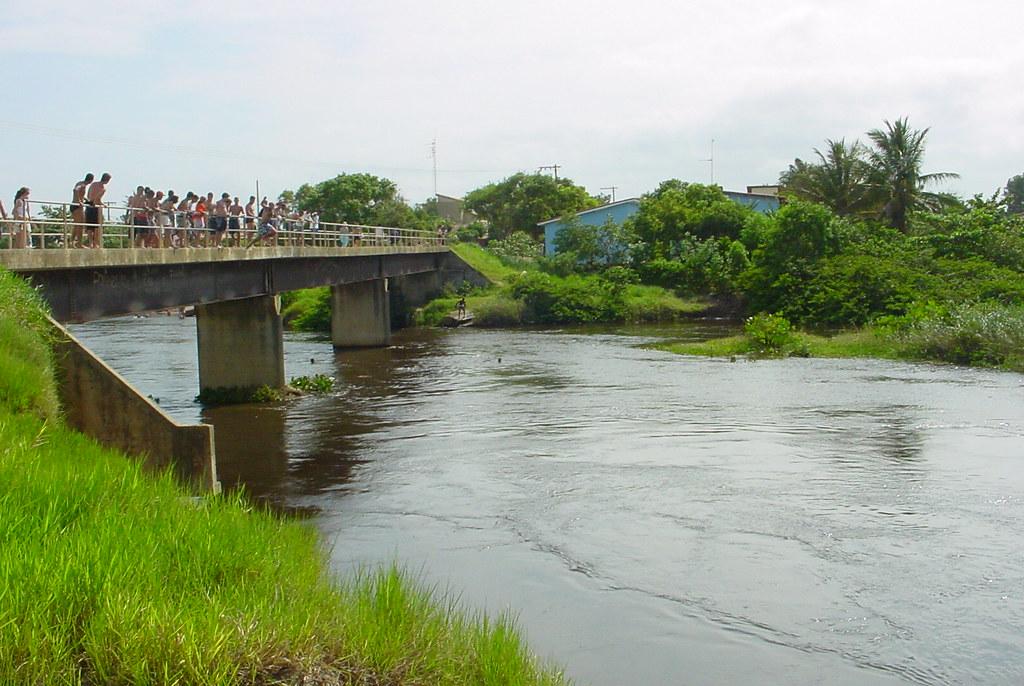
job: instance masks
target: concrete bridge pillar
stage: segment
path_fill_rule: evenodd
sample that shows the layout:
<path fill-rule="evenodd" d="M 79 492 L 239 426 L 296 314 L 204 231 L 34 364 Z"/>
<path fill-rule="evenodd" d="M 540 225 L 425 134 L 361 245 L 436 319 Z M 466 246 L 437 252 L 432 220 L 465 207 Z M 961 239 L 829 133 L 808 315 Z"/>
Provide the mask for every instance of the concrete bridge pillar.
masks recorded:
<path fill-rule="evenodd" d="M 390 341 L 390 307 L 386 278 L 332 286 L 332 316 L 331 329 L 333 345 L 337 347 L 364 347 L 387 346 Z"/>
<path fill-rule="evenodd" d="M 196 306 L 197 335 L 200 389 L 255 389 L 265 385 L 275 389 L 285 386 L 283 329 L 278 296 L 267 295 L 235 300 L 224 301 Z"/>

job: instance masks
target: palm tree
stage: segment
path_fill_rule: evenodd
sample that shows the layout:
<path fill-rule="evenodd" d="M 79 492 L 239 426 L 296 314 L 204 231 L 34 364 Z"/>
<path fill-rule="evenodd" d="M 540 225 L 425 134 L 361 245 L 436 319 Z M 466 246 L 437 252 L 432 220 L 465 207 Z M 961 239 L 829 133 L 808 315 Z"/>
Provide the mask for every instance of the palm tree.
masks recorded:
<path fill-rule="evenodd" d="M 826 205 L 839 215 L 854 215 L 867 213 L 872 207 L 871 189 L 867 182 L 870 169 L 865 161 L 866 150 L 858 141 L 848 146 L 844 139 L 835 141 L 828 139 L 825 153 L 815 148 L 819 163 L 807 163 L 798 159 L 780 177 L 780 183 L 785 189 L 798 198 Z"/>
<path fill-rule="evenodd" d="M 925 191 L 925 187 L 936 182 L 959 178 L 959 174 L 949 173 L 921 174 L 924 152 L 924 141 L 929 129 L 912 130 L 904 117 L 893 122 L 885 121 L 886 130 L 874 129 L 866 133 L 875 147 L 867 151 L 867 162 L 870 167 L 871 185 L 885 201 L 880 213 L 890 226 L 906 233 L 908 213 L 915 209 L 936 209 L 941 203 L 942 195 Z"/>

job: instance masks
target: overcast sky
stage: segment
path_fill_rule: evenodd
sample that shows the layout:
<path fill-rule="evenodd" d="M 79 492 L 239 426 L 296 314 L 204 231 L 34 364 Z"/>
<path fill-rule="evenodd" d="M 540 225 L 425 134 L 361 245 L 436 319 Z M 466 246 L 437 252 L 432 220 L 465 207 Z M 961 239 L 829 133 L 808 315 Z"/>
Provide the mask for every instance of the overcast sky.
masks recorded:
<path fill-rule="evenodd" d="M 169 2 L 152 11 L 122 0 L 0 2 L 0 63 L 4 80 L 0 111 L 0 195 L 8 207 L 18 185 L 33 187 L 33 199 L 69 200 L 71 185 L 87 171 L 113 173 L 112 196 L 121 197 L 139 183 L 162 189 L 251 193 L 256 179 L 268 196 L 343 172 L 369 172 L 394 179 L 408 201 L 421 202 L 434 193 L 430 141 L 437 139 L 437 191 L 454 196 L 520 171 L 558 163 L 559 173 L 596 192 L 617 185 L 617 199 L 643 194 L 667 178 L 709 182 L 711 139 L 715 139 L 715 180 L 729 190 L 773 181 L 794 157 L 810 158 L 827 137 L 853 139 L 889 119 L 908 116 L 913 127 L 931 127 L 925 169 L 962 174 L 945 188 L 962 194 L 991 193 L 1024 168 L 1023 7 L 1011 2 L 838 0 L 577 2 L 477 1 Z"/>

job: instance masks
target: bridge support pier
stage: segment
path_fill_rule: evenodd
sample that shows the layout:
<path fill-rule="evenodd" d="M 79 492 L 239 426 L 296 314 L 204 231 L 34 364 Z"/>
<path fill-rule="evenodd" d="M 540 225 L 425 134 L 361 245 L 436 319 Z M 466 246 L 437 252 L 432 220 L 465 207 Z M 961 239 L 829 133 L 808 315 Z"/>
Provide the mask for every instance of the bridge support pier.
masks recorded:
<path fill-rule="evenodd" d="M 285 386 L 283 329 L 278 296 L 267 295 L 200 305 L 196 306 L 197 341 L 198 347 L 199 379 L 201 392 L 216 389 L 254 390 L 264 385 L 278 389 Z"/>
<path fill-rule="evenodd" d="M 388 345 L 390 341 L 390 307 L 386 278 L 331 286 L 332 304 L 332 317 L 331 326 L 332 342 L 335 347 L 375 347 Z"/>

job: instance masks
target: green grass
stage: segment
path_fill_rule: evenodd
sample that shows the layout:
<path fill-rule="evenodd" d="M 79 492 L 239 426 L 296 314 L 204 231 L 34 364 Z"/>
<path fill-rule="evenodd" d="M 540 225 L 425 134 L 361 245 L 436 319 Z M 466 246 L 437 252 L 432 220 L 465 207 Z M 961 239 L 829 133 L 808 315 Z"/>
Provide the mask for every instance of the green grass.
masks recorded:
<path fill-rule="evenodd" d="M 452 245 L 452 250 L 469 265 L 496 285 L 506 285 L 512 277 L 522 272 L 523 268 L 518 268 L 505 263 L 501 258 L 478 245 L 473 243 L 460 242 Z"/>
<path fill-rule="evenodd" d="M 331 287 L 319 287 L 288 292 L 282 294 L 282 317 L 285 325 L 294 330 L 302 331 L 327 332 L 331 331 Z"/>
<path fill-rule="evenodd" d="M 751 351 L 750 342 L 744 334 L 735 336 L 725 337 L 695 342 L 666 342 L 650 344 L 644 347 L 685 355 L 712 357 L 726 357 L 744 355 Z"/>
<path fill-rule="evenodd" d="M 466 296 L 467 312 L 473 315 L 475 325 L 487 327 L 510 327 L 522 324 L 523 304 L 511 297 L 505 289 L 492 288 Z M 457 296 L 445 296 L 434 300 L 417 310 L 414 322 L 417 326 L 439 326 L 446 316 L 455 311 L 458 298 Z"/>
<path fill-rule="evenodd" d="M 628 320 L 634 322 L 670 321 L 689 316 L 696 316 L 707 309 L 707 304 L 698 300 L 684 300 L 668 290 L 657 286 L 643 285 L 631 285 L 626 288 L 625 299 Z"/>
<path fill-rule="evenodd" d="M 255 684 L 342 683 L 377 684 L 564 684 L 562 674 L 532 658 L 510 617 L 491 619 L 463 611 L 449 595 L 432 591 L 394 567 L 365 573 L 340 583 L 329 574 L 325 554 L 312 526 L 254 508 L 239 494 L 193 500 L 170 475 L 152 476 L 131 460 L 63 426 L 57 415 L 56 396 L 38 300 L 24 284 L 0 270 L 0 349 L 5 356 L 0 376 L 0 683 L 49 684 Z M 31 367 L 7 364 L 19 358 L 33 361 Z"/>
<path fill-rule="evenodd" d="M 919 359 L 899 340 L 873 328 L 866 328 L 841 332 L 830 337 L 800 332 L 795 333 L 792 342 L 784 347 L 777 356 L 797 356 L 827 358 Z M 772 356 L 758 353 L 756 344 L 745 334 L 731 336 L 696 342 L 653 343 L 650 347 L 678 354 L 717 357 L 747 356 L 756 357 Z"/>
<path fill-rule="evenodd" d="M 28 412 L 42 418 L 55 419 L 58 414 L 58 402 L 51 361 L 44 304 L 38 293 L 9 271 L 0 268 L 0 407 L 5 407 L 14 412 Z"/>

